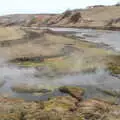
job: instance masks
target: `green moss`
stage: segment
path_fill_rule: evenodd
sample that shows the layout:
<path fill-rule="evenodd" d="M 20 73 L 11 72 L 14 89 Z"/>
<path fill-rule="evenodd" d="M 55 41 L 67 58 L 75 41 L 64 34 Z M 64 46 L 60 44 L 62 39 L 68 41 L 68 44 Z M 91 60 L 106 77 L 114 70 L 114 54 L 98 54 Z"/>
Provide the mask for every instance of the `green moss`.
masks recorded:
<path fill-rule="evenodd" d="M 18 62 L 17 64 L 21 66 L 28 67 L 35 67 L 44 65 L 44 64 L 40 62 L 41 63 L 37 62 L 32 62 L 28 61 L 30 62 L 26 61 L 28 62 Z"/>
<path fill-rule="evenodd" d="M 59 69 L 60 70 L 65 69 L 69 69 L 71 66 L 71 64 L 69 64 L 69 61 L 56 61 L 52 62 L 45 62 L 45 64 L 53 68 Z"/>
<path fill-rule="evenodd" d="M 34 62 L 30 61 L 24 62 L 18 62 L 17 65 L 25 67 L 34 67 L 43 66 L 47 66 L 51 68 L 59 71 L 68 70 L 73 67 L 70 66 L 72 66 L 70 62 L 68 61 L 70 60 L 65 59 L 67 60 L 63 59 L 65 60 L 46 60 L 43 62 Z"/>
<path fill-rule="evenodd" d="M 78 86 L 65 86 L 58 88 L 61 90 L 72 91 L 76 91 L 76 92 L 80 91 L 85 92 L 85 89 L 81 88 Z"/>
<path fill-rule="evenodd" d="M 70 96 L 58 96 L 58 97 L 50 99 L 50 100 L 45 102 L 45 110 L 49 111 L 53 109 L 56 109 L 58 111 L 63 111 L 61 112 L 65 111 L 69 111 L 68 110 L 75 107 L 75 103 L 78 101 Z"/>
<path fill-rule="evenodd" d="M 84 89 L 76 86 L 62 86 L 64 87 L 60 87 L 59 90 L 64 93 L 66 93 L 70 95 L 78 100 L 82 100 L 81 99 L 85 91 Z"/>
<path fill-rule="evenodd" d="M 111 73 L 116 74 L 120 74 L 120 65 L 117 65 L 113 63 L 109 63 L 108 66 L 108 71 L 109 69 Z"/>
<path fill-rule="evenodd" d="M 108 57 L 108 62 L 107 67 L 109 71 L 113 74 L 120 74 L 120 55 L 112 55 Z"/>

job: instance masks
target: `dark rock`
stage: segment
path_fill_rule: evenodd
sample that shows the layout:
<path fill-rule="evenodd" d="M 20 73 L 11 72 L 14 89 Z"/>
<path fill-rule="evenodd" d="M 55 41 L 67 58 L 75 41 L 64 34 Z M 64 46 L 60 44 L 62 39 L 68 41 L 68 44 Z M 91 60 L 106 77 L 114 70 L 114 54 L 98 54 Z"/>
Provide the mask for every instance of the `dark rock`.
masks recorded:
<path fill-rule="evenodd" d="M 78 22 L 81 17 L 81 13 L 79 12 L 75 12 L 77 13 L 73 13 L 73 14 L 70 18 L 70 22 L 76 23 L 77 22 Z"/>
<path fill-rule="evenodd" d="M 62 18 L 60 19 L 63 19 L 70 16 L 72 13 L 70 10 L 68 10 L 64 12 Z"/>

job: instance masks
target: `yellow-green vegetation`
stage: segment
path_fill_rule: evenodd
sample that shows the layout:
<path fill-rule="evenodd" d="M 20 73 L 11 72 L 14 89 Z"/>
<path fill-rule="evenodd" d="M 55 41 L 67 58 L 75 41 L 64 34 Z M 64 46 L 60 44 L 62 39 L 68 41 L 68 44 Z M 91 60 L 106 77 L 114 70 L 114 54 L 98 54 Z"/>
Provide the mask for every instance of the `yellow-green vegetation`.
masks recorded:
<path fill-rule="evenodd" d="M 83 93 L 84 95 L 85 90 L 84 89 L 79 87 L 80 86 L 62 86 L 64 87 L 60 87 L 59 90 L 62 92 L 67 93 L 72 96 L 79 100 L 81 100 Z"/>
<path fill-rule="evenodd" d="M 53 109 L 57 111 L 63 112 L 68 111 L 72 108 L 75 108 L 75 103 L 78 101 L 70 96 L 63 96 L 59 97 L 61 96 L 55 98 L 48 100 L 50 101 L 45 102 L 45 110 L 49 111 Z"/>
<path fill-rule="evenodd" d="M 111 56 L 109 61 L 110 61 L 108 64 L 108 71 L 109 69 L 111 73 L 116 74 L 120 74 L 120 56 L 118 55 L 115 55 Z"/>
<path fill-rule="evenodd" d="M 85 91 L 86 90 L 78 86 L 64 86 L 62 87 L 59 88 L 60 90 L 66 92 L 64 91 L 69 92 L 76 92 L 74 93 L 79 92 L 80 92 L 82 96 Z"/>
<path fill-rule="evenodd" d="M 16 64 L 22 66 L 27 67 L 33 67 L 42 66 L 44 64 L 37 62 L 26 61 L 24 62 L 19 62 Z"/>
<path fill-rule="evenodd" d="M 58 70 L 59 71 L 65 70 L 68 70 L 73 67 L 72 66 L 72 65 L 69 60 L 68 61 L 66 57 L 62 57 L 64 58 L 57 58 L 45 59 L 44 62 L 34 62 L 30 61 L 20 62 L 16 63 L 21 66 L 28 67 L 35 67 L 39 66 L 37 67 L 42 66 L 40 67 L 45 66 Z"/>
<path fill-rule="evenodd" d="M 51 60 L 45 60 L 44 64 L 49 66 L 50 67 L 54 68 L 58 70 L 64 70 L 62 69 L 67 70 L 70 68 L 71 68 L 71 66 L 70 61 L 65 58 L 61 59 L 57 59 Z"/>
<path fill-rule="evenodd" d="M 95 49 L 92 48 L 92 51 L 90 48 L 89 53 L 85 49 L 84 54 L 80 53 L 81 54 L 75 53 L 71 54 L 73 55 L 62 57 L 45 59 L 44 62 L 38 62 L 30 61 L 18 62 L 17 64 L 21 66 L 28 67 L 42 67 L 46 66 L 53 69 L 58 71 L 61 72 L 66 71 L 71 72 L 69 71 L 73 72 L 77 72 L 81 71 L 86 72 L 95 72 L 96 70 L 96 69 L 100 68 L 104 68 L 104 62 L 106 58 L 104 57 L 109 54 L 107 51 L 102 50 L 98 49 L 97 51 L 97 48 Z"/>
<path fill-rule="evenodd" d="M 120 74 L 120 65 L 112 64 L 114 63 L 109 63 L 108 66 L 108 71 L 109 69 L 111 73 L 116 74 Z"/>

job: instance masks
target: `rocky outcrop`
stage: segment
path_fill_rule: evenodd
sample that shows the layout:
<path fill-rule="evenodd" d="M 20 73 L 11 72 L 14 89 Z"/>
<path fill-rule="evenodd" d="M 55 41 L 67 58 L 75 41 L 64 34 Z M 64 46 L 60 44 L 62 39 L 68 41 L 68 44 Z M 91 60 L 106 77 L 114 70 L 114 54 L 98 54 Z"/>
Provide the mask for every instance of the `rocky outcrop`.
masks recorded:
<path fill-rule="evenodd" d="M 104 29 L 108 29 L 113 30 L 120 29 L 120 25 L 119 20 L 120 22 L 119 18 L 120 14 L 119 15 L 120 11 L 119 6 L 103 6 L 99 5 L 97 6 L 93 6 L 86 8 L 88 9 L 82 9 L 81 11 L 81 9 L 69 11 L 67 11 L 62 14 L 61 14 L 51 17 L 50 21 L 52 21 L 51 24 L 48 25 L 52 26 L 69 27 L 78 27 L 87 28 Z"/>
<path fill-rule="evenodd" d="M 80 12 L 76 12 L 72 14 L 69 21 L 73 23 L 74 23 L 78 22 L 81 17 L 81 13 Z"/>

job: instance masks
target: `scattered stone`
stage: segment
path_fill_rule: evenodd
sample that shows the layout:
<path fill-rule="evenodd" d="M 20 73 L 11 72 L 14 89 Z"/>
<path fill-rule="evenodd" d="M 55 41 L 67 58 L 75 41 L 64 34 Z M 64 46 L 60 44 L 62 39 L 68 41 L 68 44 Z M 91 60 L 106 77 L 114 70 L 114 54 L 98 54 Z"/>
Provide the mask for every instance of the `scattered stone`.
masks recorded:
<path fill-rule="evenodd" d="M 120 65 L 118 65 L 113 63 L 109 63 L 108 66 L 108 71 L 109 69 L 111 73 L 116 74 L 120 74 Z"/>

